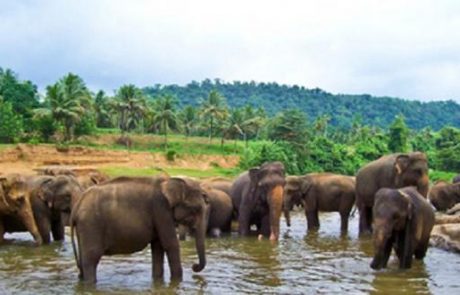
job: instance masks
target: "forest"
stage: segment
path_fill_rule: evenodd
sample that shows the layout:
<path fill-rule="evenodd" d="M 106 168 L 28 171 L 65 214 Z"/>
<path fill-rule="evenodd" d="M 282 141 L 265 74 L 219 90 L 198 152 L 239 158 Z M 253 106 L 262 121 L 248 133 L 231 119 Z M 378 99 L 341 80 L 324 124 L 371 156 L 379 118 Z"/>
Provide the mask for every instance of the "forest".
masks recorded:
<path fill-rule="evenodd" d="M 234 153 L 241 155 L 240 168 L 245 169 L 262 163 L 268 160 L 280 160 L 285 162 L 289 174 L 302 174 L 314 171 L 328 171 L 352 175 L 365 163 L 391 152 L 422 151 L 428 154 L 432 179 L 446 178 L 460 171 L 460 105 L 452 101 L 425 103 L 385 97 L 373 97 L 369 95 L 333 95 L 322 90 L 268 83 L 242 82 L 224 83 L 217 79 L 213 81 L 193 82 L 185 86 L 170 85 L 141 88 L 131 84 L 122 85 L 112 94 L 88 89 L 83 79 L 77 75 L 69 73 L 47 87 L 44 94 L 40 94 L 33 82 L 21 79 L 13 70 L 0 68 L 0 143 L 12 143 L 23 142 L 32 144 L 45 143 L 66 144 L 81 143 L 81 137 L 107 131 L 119 132 L 122 138 L 129 138 L 129 134 L 154 134 L 163 136 L 161 144 L 166 155 L 174 155 L 179 152 L 170 141 L 173 134 L 188 137 L 207 137 L 210 143 L 221 145 L 221 154 Z"/>

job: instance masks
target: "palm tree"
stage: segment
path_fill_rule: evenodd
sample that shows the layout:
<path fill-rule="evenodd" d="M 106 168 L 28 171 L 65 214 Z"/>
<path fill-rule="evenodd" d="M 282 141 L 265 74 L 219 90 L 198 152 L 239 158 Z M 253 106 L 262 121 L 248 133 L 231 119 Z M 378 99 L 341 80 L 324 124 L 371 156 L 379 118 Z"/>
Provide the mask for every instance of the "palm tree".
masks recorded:
<path fill-rule="evenodd" d="M 94 106 L 96 114 L 96 123 L 97 127 L 108 128 L 113 127 L 111 121 L 109 109 L 110 107 L 108 103 L 108 99 L 104 91 L 103 90 L 99 90 L 96 94 L 94 99 L 95 103 L 95 106 Z"/>
<path fill-rule="evenodd" d="M 111 103 L 112 108 L 117 111 L 118 115 L 118 125 L 122 132 L 122 133 L 130 130 L 134 129 L 141 124 L 145 114 L 146 108 L 146 102 L 141 90 L 134 85 L 130 84 L 128 85 L 124 85 L 119 88 L 116 94 L 116 98 Z"/>
<path fill-rule="evenodd" d="M 53 85 L 47 86 L 47 93 L 45 99 L 46 108 L 40 108 L 35 111 L 37 116 L 51 116 L 56 121 L 63 125 L 64 129 L 64 139 L 68 141 L 73 139 L 73 133 L 75 125 L 79 122 L 84 113 L 91 109 L 92 107 L 90 94 L 83 80 L 79 76 L 69 73 Z"/>
<path fill-rule="evenodd" d="M 186 140 L 191 135 L 195 127 L 196 122 L 197 118 L 197 113 L 196 108 L 190 105 L 189 105 L 182 109 L 182 110 L 179 115 L 180 121 L 183 127 L 186 136 Z"/>
<path fill-rule="evenodd" d="M 223 120 L 226 116 L 228 112 L 226 103 L 224 97 L 216 90 L 212 90 L 209 94 L 206 100 L 202 101 L 201 106 L 201 115 L 205 120 L 209 122 L 209 141 L 212 142 L 212 137 L 214 125 L 215 121 Z"/>
<path fill-rule="evenodd" d="M 154 123 L 158 126 L 160 131 L 164 133 L 164 142 L 165 150 L 167 147 L 167 142 L 168 130 L 171 128 L 175 128 L 177 124 L 177 117 L 175 111 L 175 102 L 174 97 L 170 96 L 171 95 L 167 95 L 162 97 L 158 98 L 156 106 L 156 113 L 153 119 Z"/>

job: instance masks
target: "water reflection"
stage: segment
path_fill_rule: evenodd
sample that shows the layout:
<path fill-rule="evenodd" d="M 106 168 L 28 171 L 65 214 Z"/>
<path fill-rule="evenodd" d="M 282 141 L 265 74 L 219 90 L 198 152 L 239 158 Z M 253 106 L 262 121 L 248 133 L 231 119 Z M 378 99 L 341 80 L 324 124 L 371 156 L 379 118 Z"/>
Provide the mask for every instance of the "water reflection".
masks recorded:
<path fill-rule="evenodd" d="M 194 239 L 181 242 L 181 253 L 184 270 L 184 281 L 178 284 L 169 283 L 169 268 L 165 266 L 165 282 L 152 282 L 150 249 L 131 255 L 103 257 L 98 269 L 98 284 L 94 287 L 88 287 L 78 281 L 77 270 L 69 241 L 62 243 L 55 243 L 42 247 L 34 247 L 33 242 L 28 234 L 9 236 L 10 242 L 0 247 L 0 289 L 2 294 L 20 293 L 25 294 L 104 294 L 108 293 L 127 294 L 177 293 L 182 294 L 197 293 L 202 294 L 253 293 L 315 294 L 319 293 L 386 294 L 459 294 L 460 284 L 457 277 L 460 270 L 460 255 L 430 248 L 424 262 L 415 261 L 411 270 L 398 270 L 397 260 L 393 255 L 386 270 L 373 271 L 369 266 L 373 255 L 372 242 L 370 237 L 359 239 L 357 232 L 358 222 L 357 217 L 350 220 L 349 233 L 345 236 L 340 235 L 340 219 L 338 214 L 321 214 L 321 229 L 317 232 L 307 233 L 305 218 L 303 212 L 292 214 L 292 225 L 289 229 L 282 223 L 280 243 L 274 244 L 267 240 L 258 241 L 256 237 L 243 238 L 233 235 L 218 239 L 206 240 L 208 265 L 201 273 L 193 273 L 190 268 L 197 259 Z"/>

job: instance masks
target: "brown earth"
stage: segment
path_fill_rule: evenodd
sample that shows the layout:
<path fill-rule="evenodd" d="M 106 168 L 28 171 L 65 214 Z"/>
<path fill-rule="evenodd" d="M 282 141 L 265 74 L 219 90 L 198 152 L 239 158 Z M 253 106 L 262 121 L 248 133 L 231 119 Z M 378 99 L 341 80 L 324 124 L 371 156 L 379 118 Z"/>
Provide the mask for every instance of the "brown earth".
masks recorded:
<path fill-rule="evenodd" d="M 199 155 L 182 155 L 172 162 L 166 160 L 164 154 L 147 152 L 129 151 L 103 150 L 79 146 L 64 148 L 58 148 L 53 145 L 38 145 L 18 144 L 17 146 L 0 150 L 0 174 L 13 173 L 17 173 L 32 174 L 46 166 L 62 165 L 69 166 L 79 169 L 95 169 L 107 167 L 114 167 L 149 168 L 153 167 L 164 168 L 184 168 L 204 170 L 217 166 L 224 168 L 231 168 L 236 166 L 239 160 L 239 156 Z"/>

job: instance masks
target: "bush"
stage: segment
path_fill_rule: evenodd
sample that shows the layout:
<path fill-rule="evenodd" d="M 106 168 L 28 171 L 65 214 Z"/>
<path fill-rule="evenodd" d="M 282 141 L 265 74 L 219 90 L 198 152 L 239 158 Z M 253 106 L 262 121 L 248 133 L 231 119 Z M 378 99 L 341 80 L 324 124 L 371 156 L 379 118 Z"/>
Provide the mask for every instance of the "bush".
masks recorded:
<path fill-rule="evenodd" d="M 13 110 L 11 102 L 4 102 L 0 98 L 0 142 L 5 143 L 10 143 L 17 142 L 20 138 L 23 131 L 23 123 L 21 115 L 16 115 Z"/>
<path fill-rule="evenodd" d="M 171 162 L 173 162 L 175 160 L 177 153 L 175 150 L 167 150 L 165 155 L 167 160 Z"/>

